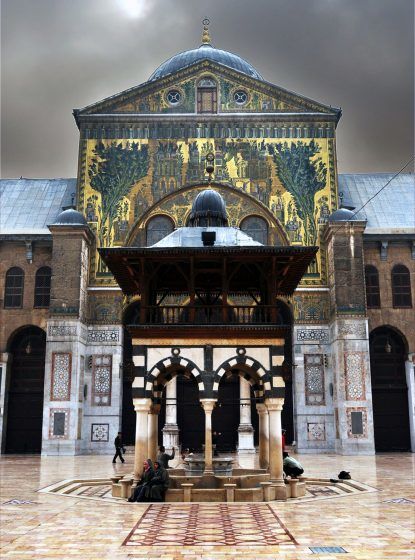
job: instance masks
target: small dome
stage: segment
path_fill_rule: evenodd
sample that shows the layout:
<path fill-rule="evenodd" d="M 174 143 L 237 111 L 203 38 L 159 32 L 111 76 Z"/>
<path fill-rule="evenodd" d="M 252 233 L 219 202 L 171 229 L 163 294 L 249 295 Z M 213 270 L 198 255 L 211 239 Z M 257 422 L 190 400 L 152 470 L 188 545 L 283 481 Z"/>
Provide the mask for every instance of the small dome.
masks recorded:
<path fill-rule="evenodd" d="M 88 226 L 85 217 L 79 212 L 72 208 L 63 211 L 59 214 L 53 223 L 53 225 L 59 225 L 84 226 Z"/>
<path fill-rule="evenodd" d="M 209 226 L 224 227 L 228 226 L 228 222 L 225 203 L 221 195 L 216 191 L 212 189 L 207 189 L 200 192 L 196 197 L 193 203 L 189 219 L 189 226 L 194 227 L 204 227 Z"/>
<path fill-rule="evenodd" d="M 344 207 L 341 207 L 330 215 L 328 219 L 328 222 L 351 221 L 358 221 L 359 219 L 352 210 L 348 209 Z"/>
<path fill-rule="evenodd" d="M 210 60 L 231 68 L 259 80 L 263 81 L 262 77 L 252 65 L 237 55 L 230 52 L 214 48 L 211 44 L 203 44 L 198 48 L 182 52 L 177 54 L 166 61 L 157 68 L 150 77 L 148 81 L 152 81 L 168 75 L 202 60 Z"/>

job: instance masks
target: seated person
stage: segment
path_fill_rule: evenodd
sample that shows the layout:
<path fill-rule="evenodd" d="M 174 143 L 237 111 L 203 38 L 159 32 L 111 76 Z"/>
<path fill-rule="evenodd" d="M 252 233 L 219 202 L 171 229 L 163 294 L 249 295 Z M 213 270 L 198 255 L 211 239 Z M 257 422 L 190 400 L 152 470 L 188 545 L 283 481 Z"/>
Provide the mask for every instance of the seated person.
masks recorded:
<path fill-rule="evenodd" d="M 163 502 L 165 499 L 165 494 L 169 486 L 169 476 L 167 471 L 158 461 L 154 461 L 154 475 L 145 490 L 146 501 L 153 502 Z"/>
<path fill-rule="evenodd" d="M 289 456 L 288 452 L 283 452 L 283 467 L 284 473 L 292 478 L 296 478 L 304 473 L 304 470 L 301 464 L 295 459 Z"/>
<path fill-rule="evenodd" d="M 145 501 L 145 492 L 148 485 L 154 476 L 154 472 L 152 463 L 151 459 L 147 459 L 143 465 L 143 471 L 141 477 L 133 491 L 132 497 L 128 498 L 128 502 L 134 502 Z"/>
<path fill-rule="evenodd" d="M 161 466 L 162 465 L 165 469 L 169 468 L 168 462 L 174 459 L 175 455 L 175 449 L 173 446 L 172 451 L 172 455 L 167 454 L 164 446 L 160 446 L 159 449 L 159 453 L 157 457 L 157 460 Z"/>

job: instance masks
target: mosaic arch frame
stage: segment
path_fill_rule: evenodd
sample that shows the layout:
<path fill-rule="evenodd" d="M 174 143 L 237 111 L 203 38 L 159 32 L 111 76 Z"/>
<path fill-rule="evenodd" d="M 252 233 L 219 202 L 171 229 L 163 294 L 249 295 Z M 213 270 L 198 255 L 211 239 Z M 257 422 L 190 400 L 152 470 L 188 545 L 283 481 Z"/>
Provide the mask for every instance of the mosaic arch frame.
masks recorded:
<path fill-rule="evenodd" d="M 205 384 L 203 380 L 202 373 L 196 364 L 191 360 L 180 355 L 174 356 L 175 355 L 165 358 L 156 363 L 146 375 L 145 393 L 145 397 L 154 400 L 161 399 L 163 389 L 166 383 L 178 375 L 178 369 L 184 370 L 190 373 L 196 381 L 199 391 L 199 395 L 202 395 L 205 391 Z"/>
<path fill-rule="evenodd" d="M 282 224 L 263 203 L 251 195 L 235 187 L 219 182 L 213 182 L 209 185 L 205 183 L 197 182 L 188 184 L 184 187 L 168 194 L 159 200 L 134 222 L 127 235 L 125 246 L 145 245 L 146 231 L 146 225 L 151 218 L 159 215 L 163 215 L 172 219 L 176 228 L 185 226 L 190 213 L 193 200 L 199 192 L 211 187 L 218 191 L 224 198 L 227 206 L 227 212 L 230 226 L 240 227 L 241 222 L 250 215 L 264 219 L 268 225 L 268 240 L 271 245 L 278 244 L 284 246 L 291 245 L 288 236 Z"/>

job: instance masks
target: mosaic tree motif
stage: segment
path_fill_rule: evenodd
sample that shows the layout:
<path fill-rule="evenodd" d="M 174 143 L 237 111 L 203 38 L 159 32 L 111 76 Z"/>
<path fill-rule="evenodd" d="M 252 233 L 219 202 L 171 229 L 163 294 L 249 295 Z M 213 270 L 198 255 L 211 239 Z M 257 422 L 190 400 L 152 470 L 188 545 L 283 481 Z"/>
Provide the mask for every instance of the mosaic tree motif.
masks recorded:
<path fill-rule="evenodd" d="M 111 244 L 114 222 L 118 215 L 123 215 L 124 209 L 124 198 L 128 196 L 134 184 L 146 175 L 148 170 L 148 147 L 134 142 L 125 144 L 113 142 L 105 146 L 101 141 L 96 145 L 89 169 L 90 184 L 93 189 L 101 194 L 101 200 L 98 206 L 99 221 L 98 234 L 100 246 L 110 246 Z"/>
<path fill-rule="evenodd" d="M 327 168 L 320 157 L 315 157 L 320 151 L 318 144 L 312 140 L 308 143 L 301 142 L 268 144 L 268 150 L 273 157 L 278 169 L 278 175 L 284 187 L 293 197 L 298 215 L 304 225 L 304 245 L 315 245 L 317 241 L 317 227 L 314 213 L 315 209 L 315 194 L 326 187 Z"/>

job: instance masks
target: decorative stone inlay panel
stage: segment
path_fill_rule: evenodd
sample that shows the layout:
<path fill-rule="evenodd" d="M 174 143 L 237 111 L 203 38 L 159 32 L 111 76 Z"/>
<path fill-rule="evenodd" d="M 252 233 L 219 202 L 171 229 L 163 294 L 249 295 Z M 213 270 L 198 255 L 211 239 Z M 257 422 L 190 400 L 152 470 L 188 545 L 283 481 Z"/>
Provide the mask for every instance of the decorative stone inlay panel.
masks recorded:
<path fill-rule="evenodd" d="M 48 329 L 48 333 L 49 337 L 53 337 L 70 336 L 76 335 L 76 326 L 54 325 L 50 325 Z"/>
<path fill-rule="evenodd" d="M 119 342 L 119 330 L 88 330 L 87 342 L 90 343 L 114 342 Z"/>
<path fill-rule="evenodd" d="M 361 337 L 366 337 L 366 329 L 365 325 L 360 322 L 356 322 L 354 323 L 340 323 L 338 333 L 339 331 L 339 336 L 354 335 Z"/>
<path fill-rule="evenodd" d="M 109 424 L 105 423 L 106 424 L 92 424 L 91 427 L 91 441 L 94 442 L 108 442 L 109 440 Z"/>
<path fill-rule="evenodd" d="M 359 352 L 352 353 L 347 351 L 344 355 L 345 381 L 346 400 L 365 400 L 365 388 L 364 377 L 365 373 L 364 364 L 363 353 Z"/>
<path fill-rule="evenodd" d="M 310 341 L 325 342 L 329 343 L 329 334 L 328 330 L 324 329 L 297 329 L 297 341 Z"/>
<path fill-rule="evenodd" d="M 111 402 L 112 365 L 112 355 L 93 355 L 92 374 L 92 405 L 99 406 L 109 406 Z"/>
<path fill-rule="evenodd" d="M 308 422 L 307 424 L 307 428 L 308 440 L 311 441 L 326 441 L 325 425 L 324 423 L 320 423 Z"/>
<path fill-rule="evenodd" d="M 50 401 L 66 401 L 70 400 L 71 380 L 71 353 L 58 353 L 54 352 L 52 355 L 52 364 L 51 387 L 51 394 Z"/>
<path fill-rule="evenodd" d="M 361 438 L 367 438 L 367 409 L 363 407 L 346 407 L 347 429 L 347 436 L 354 439 Z"/>
<path fill-rule="evenodd" d="M 70 409 L 65 409 L 58 408 L 54 409 L 50 409 L 49 426 L 49 439 L 67 439 L 69 436 L 69 425 Z"/>
<path fill-rule="evenodd" d="M 324 384 L 324 367 L 323 360 L 324 358 L 322 354 L 306 354 L 304 358 L 305 386 L 305 397 L 306 405 L 325 405 Z"/>

